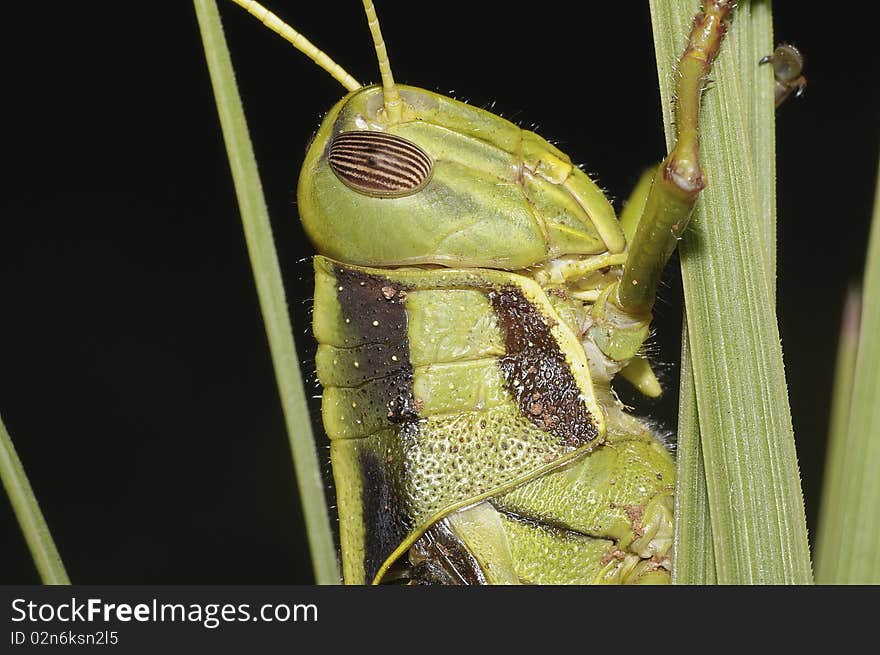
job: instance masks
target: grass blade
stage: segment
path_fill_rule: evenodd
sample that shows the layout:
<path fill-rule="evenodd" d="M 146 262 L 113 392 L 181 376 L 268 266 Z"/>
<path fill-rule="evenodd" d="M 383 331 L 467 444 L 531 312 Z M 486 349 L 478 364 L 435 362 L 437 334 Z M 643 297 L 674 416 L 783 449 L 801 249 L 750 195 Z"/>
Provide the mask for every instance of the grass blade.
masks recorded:
<path fill-rule="evenodd" d="M 844 535 L 840 532 L 841 522 L 835 515 L 846 510 L 843 492 L 848 475 L 845 465 L 849 463 L 846 457 L 848 429 L 858 345 L 860 305 L 860 291 L 850 288 L 845 305 L 836 361 L 824 487 L 821 502 L 816 548 L 816 581 L 821 584 L 834 583 L 839 576 L 838 565 L 842 560 L 842 555 Z"/>
<path fill-rule="evenodd" d="M 736 21 L 747 25 L 749 29 L 739 29 L 736 39 L 731 39 L 730 44 L 734 51 L 741 82 L 739 89 L 743 96 L 744 120 L 750 135 L 747 144 L 750 149 L 753 172 L 756 216 L 761 233 L 761 243 L 764 247 L 764 258 L 767 268 L 771 297 L 775 306 L 776 254 L 776 198 L 775 115 L 774 73 L 772 65 L 757 65 L 761 58 L 773 52 L 772 7 L 770 0 L 752 0 L 738 4 Z"/>
<path fill-rule="evenodd" d="M 748 111 L 745 123 L 751 127 L 750 147 L 756 178 L 756 195 L 768 271 L 771 280 L 775 280 L 776 239 L 775 164 L 775 113 L 773 93 L 772 70 L 751 65 L 772 50 L 772 17 L 771 4 L 769 0 L 762 2 L 748 2 L 739 6 L 737 20 L 749 22 L 749 29 L 740 31 L 740 37 L 733 44 L 738 66 L 743 75 L 744 105 Z M 716 582 L 714 553 L 698 418 L 690 349 L 686 321 L 682 337 L 682 348 L 678 435 L 678 469 L 676 499 L 676 537 L 673 579 L 677 584 L 712 584 Z M 672 146 L 671 104 L 667 102 L 667 145 Z M 771 296 L 775 296 L 775 285 L 771 285 Z"/>
<path fill-rule="evenodd" d="M 0 417 L 0 476 L 43 584 L 52 585 L 69 585 L 70 581 L 60 556 L 9 434 Z"/>
<path fill-rule="evenodd" d="M 701 446 L 696 396 L 686 323 L 683 328 L 677 451 L 677 472 L 675 502 L 675 530 L 672 578 L 674 584 L 713 584 L 717 582 L 713 542 L 702 450 Z"/>
<path fill-rule="evenodd" d="M 682 270 L 698 417 L 717 574 L 719 583 L 807 583 L 812 580 L 803 503 L 772 289 L 771 262 L 763 245 L 765 225 L 758 207 L 773 207 L 758 195 L 755 161 L 773 156 L 772 145 L 752 143 L 753 131 L 747 122 L 758 102 L 742 91 L 748 82 L 739 74 L 740 61 L 749 59 L 736 45 L 755 27 L 744 12 L 734 15 L 732 27 L 714 68 L 714 86 L 703 96 L 703 134 L 701 153 L 710 178 L 682 244 Z M 650 0 L 665 121 L 669 135 L 673 71 L 697 6 L 691 0 Z M 686 497 L 679 502 L 687 508 L 699 506 Z"/>
<path fill-rule="evenodd" d="M 852 327 L 855 322 L 852 296 L 848 302 L 838 355 L 827 466 L 821 506 L 816 557 L 817 563 L 817 581 L 824 584 L 880 584 L 880 549 L 876 546 L 880 538 L 880 477 L 876 474 L 880 467 L 880 170 L 878 179 L 863 287 L 861 318 L 857 329 Z"/>
<path fill-rule="evenodd" d="M 268 214 L 250 138 L 216 4 L 213 0 L 195 0 L 195 6 L 239 204 L 244 230 L 285 417 L 308 535 L 316 581 L 320 584 L 335 584 L 340 580 L 320 469 L 317 456 L 307 403 Z"/>

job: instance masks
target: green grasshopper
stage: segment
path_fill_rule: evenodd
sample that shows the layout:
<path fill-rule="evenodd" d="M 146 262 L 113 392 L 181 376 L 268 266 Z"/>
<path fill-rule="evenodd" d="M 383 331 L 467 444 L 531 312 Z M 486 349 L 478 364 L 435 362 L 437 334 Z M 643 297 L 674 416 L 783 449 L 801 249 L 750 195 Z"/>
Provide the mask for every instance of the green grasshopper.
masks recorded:
<path fill-rule="evenodd" d="M 234 0 L 336 77 L 349 92 L 325 116 L 306 154 L 296 193 L 301 221 L 316 249 L 313 330 L 318 343 L 316 361 L 337 496 L 343 574 L 345 583 L 474 584 L 668 583 L 676 467 L 667 447 L 645 422 L 626 412 L 610 385 L 618 373 L 648 397 L 660 395 L 660 386 L 642 350 L 649 333 L 658 281 L 706 181 L 698 159 L 700 94 L 725 33 L 732 1 L 709 0 L 697 16 L 677 71 L 676 146 L 659 166 L 642 177 L 619 220 L 603 192 L 561 151 L 537 135 L 491 113 L 433 92 L 395 83 L 372 0 L 363 1 L 379 64 L 382 85 L 362 86 L 308 40 L 254 1 Z"/>

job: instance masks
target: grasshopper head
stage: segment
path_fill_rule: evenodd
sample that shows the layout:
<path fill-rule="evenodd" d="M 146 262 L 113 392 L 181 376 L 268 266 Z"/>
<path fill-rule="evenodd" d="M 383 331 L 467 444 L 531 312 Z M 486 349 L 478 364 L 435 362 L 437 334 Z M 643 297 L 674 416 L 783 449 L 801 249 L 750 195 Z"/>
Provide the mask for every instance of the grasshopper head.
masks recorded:
<path fill-rule="evenodd" d="M 298 186 L 299 211 L 304 228 L 320 253 L 348 263 L 372 266 L 427 265 L 521 269 L 565 255 L 623 252 L 625 239 L 610 204 L 595 184 L 569 161 L 568 157 L 542 138 L 491 113 L 426 90 L 395 84 L 373 1 L 363 0 L 383 84 L 365 88 L 305 37 L 253 0 L 234 0 L 338 80 L 350 92 L 329 111 L 307 153 Z"/>
<path fill-rule="evenodd" d="M 402 107 L 399 120 L 389 121 L 383 113 L 383 87 L 370 85 L 348 94 L 328 113 L 308 151 L 299 180 L 298 195 L 299 213 L 306 231 L 320 253 L 350 263 L 375 266 L 432 264 L 450 266 L 520 269 L 566 254 L 589 254 L 623 250 L 624 242 L 613 211 L 602 193 L 563 153 L 541 138 L 489 112 L 420 88 L 398 86 Z"/>

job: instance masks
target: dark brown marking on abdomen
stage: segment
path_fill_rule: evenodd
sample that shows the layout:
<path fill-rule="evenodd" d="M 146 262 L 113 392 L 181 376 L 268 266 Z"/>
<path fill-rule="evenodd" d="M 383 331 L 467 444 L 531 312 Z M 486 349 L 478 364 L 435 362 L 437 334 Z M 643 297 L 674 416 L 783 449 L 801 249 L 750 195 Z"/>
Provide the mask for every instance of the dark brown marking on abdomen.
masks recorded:
<path fill-rule="evenodd" d="M 506 353 L 499 361 L 509 392 L 517 403 L 521 411 L 532 423 L 575 447 L 585 444 L 597 436 L 598 431 L 564 355 L 544 319 L 535 306 L 515 287 L 509 286 L 488 292 L 489 302 L 500 320 L 505 339 Z"/>
<path fill-rule="evenodd" d="M 379 389 L 388 412 L 388 419 L 393 423 L 404 423 L 418 418 L 413 391 L 413 370 L 409 358 L 408 322 L 404 305 L 406 290 L 385 278 L 338 266 L 334 270 L 337 282 L 337 295 L 343 318 L 355 333 L 359 344 L 368 344 L 363 350 L 371 355 L 359 362 L 359 374 Z"/>
<path fill-rule="evenodd" d="M 364 567 L 365 579 L 368 584 L 373 580 L 383 563 L 408 535 L 412 531 L 411 522 L 400 503 L 392 478 L 389 474 L 386 463 L 367 451 L 362 451 L 359 456 L 359 462 L 362 490 L 362 510 L 365 533 L 364 538 Z"/>

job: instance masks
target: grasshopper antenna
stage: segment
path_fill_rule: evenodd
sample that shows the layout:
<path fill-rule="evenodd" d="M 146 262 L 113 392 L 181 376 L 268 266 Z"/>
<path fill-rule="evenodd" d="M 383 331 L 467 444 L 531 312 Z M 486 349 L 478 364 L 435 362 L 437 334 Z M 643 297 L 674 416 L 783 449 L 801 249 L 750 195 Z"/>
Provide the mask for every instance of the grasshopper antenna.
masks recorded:
<path fill-rule="evenodd" d="M 278 34 L 303 53 L 342 84 L 349 92 L 359 89 L 363 86 L 325 53 L 314 45 L 304 36 L 283 21 L 276 15 L 258 3 L 252 0 L 232 0 L 259 20 L 267 27 Z M 375 11 L 372 16 L 375 20 Z M 384 71 L 383 73 L 383 86 L 384 84 Z M 388 102 L 386 93 L 386 106 Z M 381 33 L 378 38 L 381 40 Z M 388 67 L 386 56 L 385 61 Z M 390 79 L 390 69 L 388 74 Z"/>
<path fill-rule="evenodd" d="M 396 123 L 400 121 L 402 112 L 402 102 L 397 88 L 394 81 L 386 48 L 378 19 L 372 0 L 362 0 L 368 21 L 369 28 L 373 37 L 376 52 L 382 81 L 384 102 L 384 111 L 386 120 L 390 123 Z"/>

